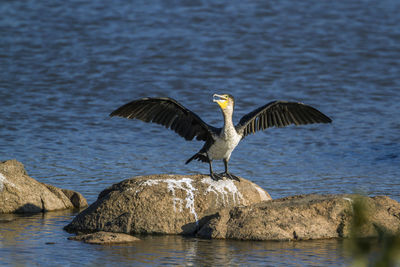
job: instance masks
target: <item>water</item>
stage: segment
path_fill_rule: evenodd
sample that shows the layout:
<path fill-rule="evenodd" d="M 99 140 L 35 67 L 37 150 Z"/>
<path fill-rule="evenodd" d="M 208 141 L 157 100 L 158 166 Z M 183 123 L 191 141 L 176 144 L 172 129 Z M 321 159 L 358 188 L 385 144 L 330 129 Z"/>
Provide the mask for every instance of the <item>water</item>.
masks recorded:
<path fill-rule="evenodd" d="M 16 262 L 31 266 L 33 262 L 39 265 L 47 264 L 65 266 L 88 265 L 92 266 L 105 264 L 118 266 L 125 265 L 135 265 L 142 266 L 146 264 L 165 265 L 197 265 L 201 266 L 230 265 L 274 265 L 278 263 L 284 266 L 302 263 L 311 265 L 320 262 L 329 265 L 345 264 L 344 258 L 346 254 L 344 250 L 346 244 L 338 240 L 295 242 L 264 242 L 213 240 L 207 240 L 177 236 L 150 236 L 142 237 L 141 243 L 127 245 L 101 246 L 84 244 L 74 241 L 65 241 L 69 235 L 62 231 L 56 229 L 59 224 L 68 222 L 72 217 L 68 212 L 56 212 L 44 214 L 27 216 L 8 215 L 8 220 L 14 219 L 14 222 L 2 222 L 2 231 L 3 239 L 0 243 L 1 253 L 0 259 L 8 263 Z"/>
<path fill-rule="evenodd" d="M 396 0 L 370 1 L 217 1 L 109 1 L 32 1 L 1 1 L 0 9 L 0 160 L 16 159 L 24 163 L 29 174 L 40 181 L 81 192 L 91 204 L 102 189 L 131 176 L 159 173 L 191 174 L 208 172 L 208 165 L 196 162 L 186 165 L 185 161 L 201 148 L 201 142 L 187 142 L 173 132 L 156 125 L 116 118 L 109 118 L 108 114 L 120 105 L 137 98 L 148 96 L 166 96 L 173 97 L 198 114 L 208 123 L 219 127 L 223 122 L 217 105 L 211 101 L 213 93 L 231 93 L 236 99 L 235 121 L 255 108 L 275 99 L 299 101 L 312 105 L 332 118 L 333 124 L 272 129 L 246 138 L 233 153 L 230 163 L 230 171 L 255 182 L 268 191 L 273 198 L 306 193 L 350 193 L 360 190 L 370 195 L 387 195 L 400 202 L 400 110 L 400 83 L 398 78 L 400 73 L 400 3 Z M 67 240 L 68 235 L 62 229 L 74 216 L 71 212 L 18 217 L 11 222 L 0 224 L 0 262 L 7 264 L 23 263 L 64 265 L 83 262 L 88 265 L 101 262 L 131 264 L 196 264 L 343 265 L 349 262 L 341 241 L 320 241 L 292 243 L 209 241 L 178 237 L 147 237 L 141 244 L 113 247 L 91 246 Z M 223 163 L 214 166 L 217 171 L 223 170 Z"/>

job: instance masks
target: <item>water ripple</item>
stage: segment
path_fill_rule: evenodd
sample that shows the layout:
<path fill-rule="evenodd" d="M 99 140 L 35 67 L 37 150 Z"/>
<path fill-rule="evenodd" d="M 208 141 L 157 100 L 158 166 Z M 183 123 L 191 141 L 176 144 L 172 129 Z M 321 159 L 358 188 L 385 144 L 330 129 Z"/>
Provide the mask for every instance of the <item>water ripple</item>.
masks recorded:
<path fill-rule="evenodd" d="M 222 121 L 218 108 L 211 100 L 212 93 L 227 92 L 237 97 L 235 120 L 255 108 L 277 98 L 311 104 L 333 118 L 333 124 L 272 129 L 247 138 L 239 145 L 231 159 L 231 171 L 255 182 L 267 190 L 274 198 L 303 193 L 350 193 L 361 189 L 372 195 L 384 194 L 400 201 L 399 171 L 400 161 L 399 109 L 400 29 L 399 2 L 391 0 L 346 2 L 294 1 L 257 2 L 245 1 L 186 1 L 178 4 L 172 1 L 139 2 L 113 1 L 31 1 L 3 1 L 0 11 L 0 69 L 0 155 L 2 160 L 16 158 L 24 163 L 30 175 L 43 182 L 79 191 L 93 203 L 101 189 L 128 177 L 153 173 L 208 173 L 208 167 L 200 163 L 183 164 L 203 145 L 198 142 L 186 142 L 174 133 L 156 125 L 107 117 L 118 106 L 133 99 L 148 96 L 169 96 L 175 98 L 202 117 L 208 123 L 221 127 Z M 13 229 L 1 243 L 0 261 L 9 263 L 15 255 L 21 264 L 29 262 L 46 263 L 45 254 L 64 265 L 73 250 L 88 256 L 87 265 L 107 259 L 128 264 L 137 257 L 140 263 L 173 264 L 257 264 L 344 265 L 346 261 L 339 243 L 309 243 L 310 247 L 289 248 L 278 245 L 251 243 L 212 242 L 218 253 L 207 249 L 207 242 L 176 237 L 146 241 L 147 248 L 96 248 L 58 241 L 65 250 L 43 245 L 49 233 L 65 237 L 61 229 L 66 220 L 61 217 L 45 229 L 27 224 L 23 238 Z M 35 223 L 48 222 L 46 218 L 32 217 Z M 167 249 L 174 242 L 178 242 L 182 248 Z M 217 171 L 223 168 L 222 163 L 215 163 Z M 246 256 L 237 258 L 239 252 Z M 323 252 L 316 252 L 321 245 Z"/>

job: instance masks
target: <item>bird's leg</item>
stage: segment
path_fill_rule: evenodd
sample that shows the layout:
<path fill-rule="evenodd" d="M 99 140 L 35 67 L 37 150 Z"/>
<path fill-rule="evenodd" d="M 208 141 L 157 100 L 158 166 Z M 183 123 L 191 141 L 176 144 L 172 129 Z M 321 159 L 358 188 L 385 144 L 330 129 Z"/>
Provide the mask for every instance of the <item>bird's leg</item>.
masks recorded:
<path fill-rule="evenodd" d="M 213 180 L 217 181 L 221 179 L 222 177 L 219 175 L 213 172 L 212 165 L 212 161 L 208 156 L 209 161 L 207 162 L 209 162 L 210 176 Z"/>
<path fill-rule="evenodd" d="M 232 180 L 235 180 L 240 182 L 240 181 L 239 177 L 236 176 L 228 172 L 228 159 L 226 159 L 224 158 L 223 160 L 225 168 L 225 172 L 221 175 L 225 175 L 228 178 Z"/>

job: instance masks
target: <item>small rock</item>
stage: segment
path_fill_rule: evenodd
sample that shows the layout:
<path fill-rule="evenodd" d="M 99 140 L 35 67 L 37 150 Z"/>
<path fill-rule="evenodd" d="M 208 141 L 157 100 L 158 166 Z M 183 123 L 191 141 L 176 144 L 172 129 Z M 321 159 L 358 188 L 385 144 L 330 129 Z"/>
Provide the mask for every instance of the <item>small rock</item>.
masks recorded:
<path fill-rule="evenodd" d="M 47 184 L 41 183 L 28 176 L 24 167 L 23 164 L 15 160 L 8 160 L 10 161 L 0 162 L 0 213 L 28 213 L 48 211 L 68 209 L 76 207 L 77 209 L 87 205 L 86 200 L 78 193 L 74 192 L 78 197 L 73 194 L 71 193 L 65 194 L 62 189 Z"/>
<path fill-rule="evenodd" d="M 67 238 L 70 240 L 81 241 L 82 241 L 86 243 L 93 244 L 100 244 L 105 245 L 114 244 L 127 243 L 131 242 L 140 241 L 141 240 L 131 235 L 120 233 L 114 233 L 101 231 L 99 232 L 89 234 L 79 235 Z"/>
<path fill-rule="evenodd" d="M 66 189 L 61 189 L 64 194 L 68 197 L 75 208 L 83 208 L 88 206 L 87 200 L 83 197 L 83 195 L 78 192 Z"/>

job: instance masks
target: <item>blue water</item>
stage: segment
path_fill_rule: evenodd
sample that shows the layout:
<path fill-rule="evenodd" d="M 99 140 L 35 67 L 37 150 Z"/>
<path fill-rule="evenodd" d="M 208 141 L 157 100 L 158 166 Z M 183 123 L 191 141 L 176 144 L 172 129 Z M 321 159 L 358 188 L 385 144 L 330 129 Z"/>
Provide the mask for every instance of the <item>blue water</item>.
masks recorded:
<path fill-rule="evenodd" d="M 247 137 L 234 151 L 230 163 L 230 171 L 258 184 L 269 192 L 273 198 L 306 193 L 349 193 L 361 191 L 369 195 L 387 195 L 400 202 L 400 27 L 400 2 L 396 0 L 368 1 L 140 1 L 52 1 L 40 0 L 20 1 L 2 0 L 0 8 L 0 160 L 15 159 L 23 162 L 29 174 L 40 181 L 81 192 L 91 204 L 102 189 L 131 176 L 159 173 L 176 173 L 181 174 L 208 173 L 208 165 L 196 162 L 185 165 L 185 161 L 201 148 L 202 142 L 187 142 L 173 132 L 157 125 L 118 118 L 108 118 L 109 113 L 126 102 L 145 96 L 172 96 L 208 123 L 220 127 L 222 119 L 218 106 L 212 102 L 212 93 L 230 93 L 236 97 L 235 122 L 255 108 L 275 99 L 298 101 L 314 106 L 333 119 L 332 125 L 313 125 L 273 129 Z M 210 264 L 331 265 L 336 266 L 348 263 L 341 241 L 300 242 L 296 245 L 224 241 L 206 241 L 176 237 L 146 237 L 145 244 L 116 247 L 91 246 L 67 240 L 68 235 L 62 229 L 75 215 L 68 213 L 17 218 L 0 227 L 0 262 L 7 264 L 23 263 L 65 265 L 70 262 L 90 264 L 101 262 L 133 264 Z M 223 170 L 223 163 L 215 163 L 215 170 Z M 215 246 L 222 252 L 216 257 Z"/>

